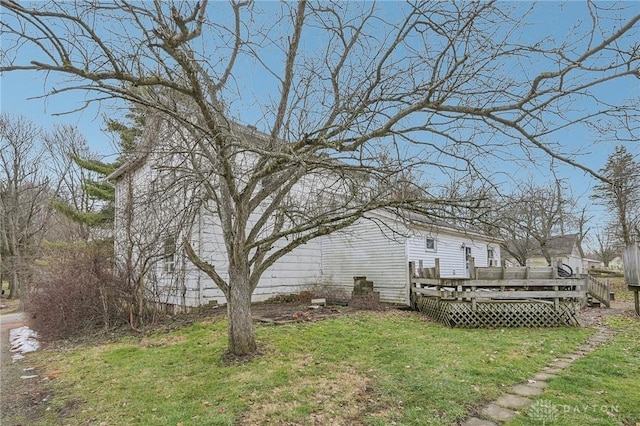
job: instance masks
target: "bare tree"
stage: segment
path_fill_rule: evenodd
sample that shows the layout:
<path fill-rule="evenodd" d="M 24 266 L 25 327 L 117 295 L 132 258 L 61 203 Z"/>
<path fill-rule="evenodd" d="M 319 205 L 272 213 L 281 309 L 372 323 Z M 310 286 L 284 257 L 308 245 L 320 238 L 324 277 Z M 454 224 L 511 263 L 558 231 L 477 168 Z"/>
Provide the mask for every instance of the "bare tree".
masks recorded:
<path fill-rule="evenodd" d="M 60 211 L 60 206 L 67 206 L 74 211 L 83 212 L 90 212 L 96 208 L 95 202 L 85 190 L 85 182 L 95 178 L 95 174 L 79 166 L 73 159 L 78 158 L 87 158 L 92 155 L 85 138 L 76 127 L 69 125 L 58 125 L 44 133 L 42 141 L 44 149 L 48 152 L 48 169 L 51 176 L 55 178 L 56 186 L 54 190 L 57 199 L 52 201 L 53 207 Z M 77 227 L 70 223 L 64 227 L 64 231 L 53 237 L 53 239 L 72 241 L 80 239 L 85 241 L 90 235 L 90 230 L 83 224 L 76 221 Z"/>
<path fill-rule="evenodd" d="M 618 239 L 615 237 L 615 233 L 611 229 L 604 228 L 596 230 L 594 244 L 591 249 L 596 258 L 602 262 L 603 262 L 604 266 L 608 268 L 611 261 L 622 252 Z"/>
<path fill-rule="evenodd" d="M 591 198 L 608 209 L 608 214 L 610 218 L 610 227 L 616 230 L 617 237 L 625 246 L 630 244 L 640 237 L 640 160 L 636 159 L 623 145 L 619 145 L 609 157 L 605 166 L 599 173 L 608 178 L 607 182 L 602 182 L 594 187 L 594 193 Z"/>
<path fill-rule="evenodd" d="M 229 318 L 229 350 L 236 355 L 251 354 L 256 347 L 250 313 L 250 297 L 264 271 L 283 255 L 312 239 L 349 226 L 368 211 L 382 207 L 410 209 L 429 214 L 442 214 L 440 206 L 454 204 L 476 206 L 475 200 L 451 200 L 438 197 L 443 171 L 492 178 L 493 160 L 510 161 L 548 156 L 598 176 L 552 142 L 555 133 L 601 119 L 601 126 L 637 114 L 638 100 L 613 106 L 598 97 L 610 83 L 639 76 L 637 48 L 639 15 L 620 13 L 622 6 L 585 5 L 593 19 L 576 25 L 564 41 L 531 33 L 518 37 L 529 11 L 521 5 L 489 2 L 378 4 L 359 2 L 301 2 L 294 3 L 220 2 L 51 2 L 31 7 L 9 0 L 0 0 L 3 10 L 2 30 L 8 47 L 0 71 L 32 70 L 67 75 L 66 85 L 57 85 L 48 95 L 77 89 L 87 93 L 87 103 L 118 97 L 151 109 L 187 135 L 179 153 L 185 166 L 176 168 L 204 208 L 214 214 L 223 231 L 228 258 L 228 280 L 186 244 L 191 260 L 211 277 L 226 295 Z M 409 191 L 401 198 L 384 183 L 401 170 L 412 170 L 421 191 Z M 252 120 L 268 136 L 252 137 L 232 124 L 240 117 Z M 380 152 L 393 153 L 393 160 L 380 161 Z M 41 52 L 27 58 L 26 44 Z"/>
<path fill-rule="evenodd" d="M 539 252 L 544 256 L 548 263 L 552 264 L 552 257 L 547 246 L 547 241 L 556 233 L 563 234 L 568 225 L 576 221 L 577 217 L 574 212 L 575 208 L 575 201 L 568 197 L 561 181 L 557 180 L 544 185 L 536 184 L 533 180 L 529 180 L 511 194 L 501 197 L 497 203 L 499 207 L 495 224 L 496 232 L 500 234 L 505 243 L 505 250 L 518 261 L 520 265 L 525 266 L 528 258 Z"/>
<path fill-rule="evenodd" d="M 8 275 L 10 298 L 19 298 L 22 285 L 28 275 L 29 263 L 42 236 L 50 213 L 48 202 L 50 194 L 49 180 L 45 172 L 45 152 L 39 143 L 41 130 L 24 117 L 11 117 L 2 113 L 0 121 L 0 220 L 2 224 L 0 238 L 2 256 L 0 262 L 3 276 Z"/>

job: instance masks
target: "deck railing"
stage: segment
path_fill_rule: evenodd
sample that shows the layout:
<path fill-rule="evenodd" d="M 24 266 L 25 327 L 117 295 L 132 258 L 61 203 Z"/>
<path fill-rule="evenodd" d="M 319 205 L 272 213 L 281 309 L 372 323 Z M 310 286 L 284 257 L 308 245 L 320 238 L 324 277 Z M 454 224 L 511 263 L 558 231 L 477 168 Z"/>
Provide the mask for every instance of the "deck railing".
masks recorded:
<path fill-rule="evenodd" d="M 601 282 L 591 275 L 587 275 L 587 291 L 591 296 L 605 305 L 605 306 L 610 307 L 610 283 L 609 279 L 606 279 L 605 282 Z"/>
<path fill-rule="evenodd" d="M 410 263 L 411 289 L 412 294 L 447 300 L 467 301 L 471 303 L 472 311 L 476 310 L 477 304 L 487 301 L 501 301 L 505 302 L 522 301 L 553 305 L 555 310 L 559 309 L 560 302 L 565 301 L 580 302 L 584 301 L 587 288 L 584 277 L 558 278 L 557 269 L 553 267 L 532 268 L 528 267 L 504 268 L 505 267 L 470 268 L 470 278 L 461 279 L 441 278 L 439 274 L 439 265 L 436 261 L 436 266 L 432 268 L 415 268 L 414 264 Z"/>

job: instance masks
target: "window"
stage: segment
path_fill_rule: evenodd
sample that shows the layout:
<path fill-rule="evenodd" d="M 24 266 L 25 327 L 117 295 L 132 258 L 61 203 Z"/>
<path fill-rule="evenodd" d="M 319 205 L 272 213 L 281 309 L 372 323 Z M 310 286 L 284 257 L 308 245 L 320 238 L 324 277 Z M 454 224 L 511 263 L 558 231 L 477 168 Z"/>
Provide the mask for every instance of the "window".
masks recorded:
<path fill-rule="evenodd" d="M 176 244 L 175 237 L 172 236 L 165 238 L 163 246 L 163 273 L 173 273 L 175 269 L 175 262 Z"/>
<path fill-rule="evenodd" d="M 489 247 L 487 250 L 488 266 L 497 266 L 497 263 L 495 257 L 495 253 L 494 249 Z"/>
<path fill-rule="evenodd" d="M 426 237 L 426 243 L 425 247 L 427 251 L 435 251 L 436 249 L 436 242 L 435 238 L 430 237 Z"/>

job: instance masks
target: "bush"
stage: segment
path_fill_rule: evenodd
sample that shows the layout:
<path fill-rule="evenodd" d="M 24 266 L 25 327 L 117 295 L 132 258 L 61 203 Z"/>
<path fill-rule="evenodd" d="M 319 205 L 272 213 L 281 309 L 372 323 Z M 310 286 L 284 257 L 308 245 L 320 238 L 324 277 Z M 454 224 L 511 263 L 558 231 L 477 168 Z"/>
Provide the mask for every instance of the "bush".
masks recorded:
<path fill-rule="evenodd" d="M 122 305 L 119 301 L 124 294 L 112 272 L 113 257 L 112 246 L 110 242 L 70 243 L 45 244 L 45 254 L 37 263 L 36 269 L 26 294 L 25 309 L 32 316 L 34 329 L 38 331 L 44 339 L 54 340 L 73 336 L 101 327 L 106 329 L 124 322 L 125 315 Z"/>

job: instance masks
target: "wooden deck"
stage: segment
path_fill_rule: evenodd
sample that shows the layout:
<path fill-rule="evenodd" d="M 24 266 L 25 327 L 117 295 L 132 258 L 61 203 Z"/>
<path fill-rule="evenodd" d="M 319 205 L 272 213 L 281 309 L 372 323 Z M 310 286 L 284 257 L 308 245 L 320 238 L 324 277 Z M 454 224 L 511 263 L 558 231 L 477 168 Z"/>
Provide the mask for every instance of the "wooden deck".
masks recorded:
<path fill-rule="evenodd" d="M 577 309 L 586 302 L 588 278 L 582 277 L 561 278 L 557 276 L 557 268 L 531 268 L 527 267 L 511 268 L 500 267 L 476 268 L 471 265 L 471 277 L 464 279 L 439 278 L 438 262 L 434 268 L 417 268 L 410 263 L 411 291 L 412 306 L 438 322 L 454 327 L 489 328 L 514 327 L 543 327 L 574 326 L 578 324 L 575 316 Z"/>

